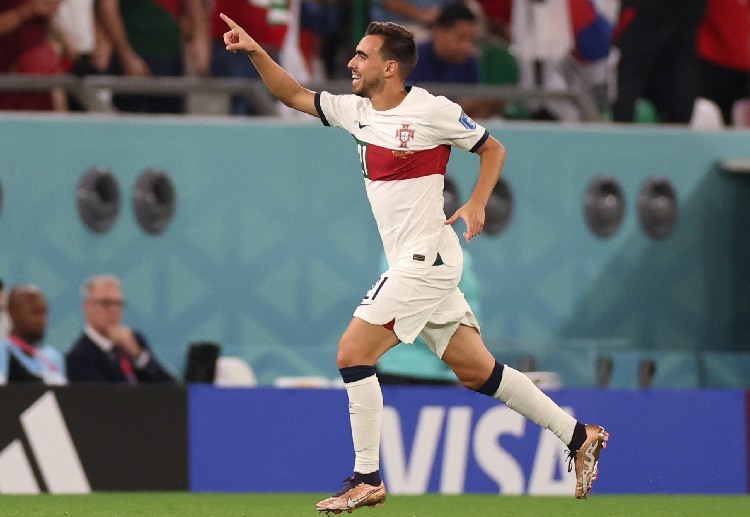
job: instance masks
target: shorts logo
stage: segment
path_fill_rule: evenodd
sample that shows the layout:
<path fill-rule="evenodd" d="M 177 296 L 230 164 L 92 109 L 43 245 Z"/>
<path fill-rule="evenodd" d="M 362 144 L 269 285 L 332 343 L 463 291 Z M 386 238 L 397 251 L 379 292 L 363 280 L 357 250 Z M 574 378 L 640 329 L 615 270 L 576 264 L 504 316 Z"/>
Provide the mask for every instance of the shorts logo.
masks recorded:
<path fill-rule="evenodd" d="M 402 128 L 398 129 L 396 133 L 396 137 L 399 141 L 401 148 L 407 148 L 408 141 L 413 139 L 415 130 L 409 128 L 409 124 L 402 124 Z"/>
<path fill-rule="evenodd" d="M 477 125 L 475 121 L 464 112 L 462 111 L 461 115 L 459 119 L 460 123 L 465 127 L 470 130 L 472 130 L 476 129 Z"/>

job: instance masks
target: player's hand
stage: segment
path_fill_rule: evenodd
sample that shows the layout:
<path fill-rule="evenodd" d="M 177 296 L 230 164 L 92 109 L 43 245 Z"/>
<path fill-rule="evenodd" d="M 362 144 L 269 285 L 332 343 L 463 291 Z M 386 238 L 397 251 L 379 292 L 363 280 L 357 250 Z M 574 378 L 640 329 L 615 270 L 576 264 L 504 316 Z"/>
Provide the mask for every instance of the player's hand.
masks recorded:
<path fill-rule="evenodd" d="M 463 234 L 467 243 L 482 232 L 485 220 L 485 207 L 479 203 L 470 201 L 456 211 L 450 218 L 445 221 L 445 224 L 452 224 L 460 218 L 465 221 L 467 228 Z"/>
<path fill-rule="evenodd" d="M 257 42 L 247 34 L 243 28 L 238 25 L 231 19 L 221 12 L 220 15 L 221 19 L 229 26 L 230 30 L 224 33 L 223 38 L 227 50 L 235 53 L 239 51 L 249 54 L 259 48 Z"/>

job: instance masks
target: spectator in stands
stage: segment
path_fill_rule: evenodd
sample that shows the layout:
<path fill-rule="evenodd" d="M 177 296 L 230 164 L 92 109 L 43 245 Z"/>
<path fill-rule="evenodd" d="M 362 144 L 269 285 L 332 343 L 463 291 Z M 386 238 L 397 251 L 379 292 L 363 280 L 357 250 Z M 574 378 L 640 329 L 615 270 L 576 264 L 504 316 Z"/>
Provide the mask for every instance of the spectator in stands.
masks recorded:
<path fill-rule="evenodd" d="M 223 13 L 247 27 L 258 36 L 257 40 L 277 62 L 281 60 L 281 53 L 289 24 L 290 9 L 278 5 L 271 7 L 268 0 L 213 0 L 210 14 L 211 52 L 211 75 L 215 77 L 228 77 L 254 79 L 260 78 L 254 67 L 247 67 L 247 57 L 243 55 L 227 53 L 223 41 L 223 35 L 226 27 L 218 14 Z M 299 38 L 299 48 L 309 69 L 315 50 L 315 34 L 304 27 L 300 27 Z M 260 111 L 246 97 L 237 96 L 232 99 L 232 113 L 236 115 L 254 115 Z M 305 14 L 304 4 L 301 13 Z"/>
<path fill-rule="evenodd" d="M 108 68 L 111 55 L 110 41 L 105 38 L 97 21 L 96 8 L 97 0 L 61 0 L 60 6 L 53 20 L 53 27 L 58 34 L 64 55 L 64 63 L 66 70 L 80 76 L 101 73 Z"/>
<path fill-rule="evenodd" d="M 18 285 L 12 287 L 8 296 L 8 311 L 11 322 L 11 333 L 7 338 L 0 340 L 0 383 L 23 381 L 28 382 L 42 382 L 49 385 L 66 385 L 65 367 L 62 355 L 55 349 L 42 343 L 46 330 L 48 310 L 47 303 L 43 293 L 36 285 Z"/>
<path fill-rule="evenodd" d="M 111 41 L 106 36 L 98 20 L 96 4 L 99 0 L 61 0 L 60 6 L 53 20 L 53 31 L 59 43 L 65 71 L 79 76 L 93 75 L 105 73 L 111 64 L 112 48 Z M 78 98 L 68 92 L 67 97 L 68 110 L 82 112 L 85 108 Z"/>
<path fill-rule="evenodd" d="M 55 75 L 63 72 L 60 58 L 48 39 L 50 28 L 50 20 L 57 11 L 60 0 L 0 0 L 0 73 L 14 73 L 44 75 Z M 65 109 L 65 96 L 63 90 L 55 89 L 49 92 L 0 92 L 0 110 L 54 110 L 61 111 Z"/>
<path fill-rule="evenodd" d="M 207 75 L 209 71 L 210 56 L 206 9 L 203 0 L 99 0 L 101 23 L 112 43 L 114 54 L 110 73 L 135 77 L 160 76 Z M 183 111 L 182 99 L 178 97 L 139 95 L 116 95 L 113 102 L 122 111 L 161 113 L 178 113 Z"/>
<path fill-rule="evenodd" d="M 475 16 L 461 1 L 446 5 L 440 12 L 433 25 L 430 38 L 418 45 L 419 59 L 409 78 L 412 82 L 479 83 L 479 65 L 475 55 L 478 36 L 478 24 Z"/>
<path fill-rule="evenodd" d="M 700 64 L 700 96 L 713 101 L 719 106 L 724 123 L 729 126 L 732 122 L 732 109 L 737 100 L 750 97 L 750 0 L 708 0 L 705 14 L 698 31 L 697 48 Z"/>
<path fill-rule="evenodd" d="M 66 364 L 70 382 L 93 382 L 137 384 L 151 382 L 174 382 L 174 378 L 157 360 L 143 335 L 122 323 L 124 304 L 120 282 L 117 277 L 110 275 L 97 275 L 86 281 L 81 290 L 83 298 L 83 309 L 86 321 L 82 334 L 66 355 Z"/>
<path fill-rule="evenodd" d="M 599 12 L 593 0 L 569 0 L 565 2 L 554 1 L 514 0 L 509 10 L 499 10 L 492 15 L 498 16 L 509 14 L 514 48 L 519 70 L 519 87 L 555 91 L 569 91 L 586 97 L 603 111 L 608 107 L 607 87 L 608 73 L 607 61 L 611 50 L 612 23 Z M 524 103 L 532 112 L 532 118 L 546 120 L 580 120 L 580 111 L 569 102 L 553 100 L 534 101 Z"/>
<path fill-rule="evenodd" d="M 479 34 L 478 21 L 473 12 L 462 2 L 455 2 L 445 6 L 441 11 L 432 28 L 430 38 L 417 46 L 419 58 L 415 67 L 409 77 L 409 82 L 416 84 L 425 83 L 451 83 L 478 84 L 480 80 L 479 65 L 476 55 L 476 47 Z M 471 118 L 486 118 L 494 114 L 503 107 L 503 102 L 486 101 L 471 99 L 456 99 Z"/>
<path fill-rule="evenodd" d="M 424 39 L 429 36 L 429 30 L 435 22 L 444 6 L 456 0 L 370 0 L 370 12 L 372 20 L 381 21 L 389 21 L 397 23 L 405 27 L 414 33 L 417 41 Z"/>
<path fill-rule="evenodd" d="M 654 104 L 661 122 L 686 124 L 690 121 L 700 86 L 699 67 L 696 52 L 697 33 L 705 11 L 706 0 L 682 0 L 678 5 L 670 0 L 622 0 L 620 15 L 615 31 L 614 41 L 619 51 L 619 62 L 617 68 L 617 96 L 612 106 L 614 121 L 629 122 L 634 121 L 635 107 L 637 99 L 647 99 Z"/>

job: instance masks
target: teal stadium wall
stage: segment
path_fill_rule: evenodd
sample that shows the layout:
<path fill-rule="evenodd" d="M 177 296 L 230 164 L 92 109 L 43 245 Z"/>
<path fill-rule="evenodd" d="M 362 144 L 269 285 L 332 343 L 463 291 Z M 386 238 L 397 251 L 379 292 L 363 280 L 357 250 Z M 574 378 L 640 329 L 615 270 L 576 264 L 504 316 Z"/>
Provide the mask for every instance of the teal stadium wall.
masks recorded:
<path fill-rule="evenodd" d="M 205 339 L 222 343 L 223 353 L 248 358 L 262 383 L 271 383 L 277 375 L 336 375 L 334 348 L 356 305 L 379 274 L 380 241 L 364 192 L 354 141 L 342 130 L 268 120 L 6 115 L 0 118 L 0 181 L 5 196 L 0 213 L 0 276 L 8 283 L 36 283 L 47 293 L 51 310 L 47 342 L 65 352 L 81 329 L 79 286 L 90 275 L 108 271 L 122 277 L 128 305 L 125 320 L 146 333 L 159 355 L 177 377 L 182 375 L 188 343 Z M 605 353 L 619 357 L 612 382 L 627 387 L 635 384 L 635 362 L 645 354 L 660 357 L 659 382 L 675 387 L 691 387 L 707 383 L 703 352 L 733 353 L 750 352 L 750 271 L 750 178 L 720 173 L 716 161 L 750 156 L 750 135 L 745 132 L 700 133 L 676 128 L 507 124 L 488 127 L 509 149 L 504 175 L 515 198 L 510 224 L 500 236 L 482 236 L 469 245 L 481 283 L 482 330 L 496 356 L 513 361 L 530 352 L 536 355 L 539 367 L 559 370 L 567 387 L 593 384 L 595 358 Z M 175 183 L 178 209 L 165 233 L 153 237 L 140 229 L 132 212 L 131 195 L 136 178 L 149 166 L 164 169 Z M 117 223 L 106 233 L 94 234 L 81 223 L 74 200 L 81 176 L 93 166 L 110 169 L 119 182 L 123 203 Z M 676 189 L 680 210 L 677 227 L 667 239 L 654 242 L 640 228 L 635 204 L 642 182 L 654 175 L 667 177 Z M 595 237 L 584 223 L 583 202 L 589 182 L 602 173 L 616 178 L 624 189 L 626 215 L 619 232 L 607 240 Z M 454 149 L 448 169 L 466 201 L 476 178 L 478 157 Z"/>

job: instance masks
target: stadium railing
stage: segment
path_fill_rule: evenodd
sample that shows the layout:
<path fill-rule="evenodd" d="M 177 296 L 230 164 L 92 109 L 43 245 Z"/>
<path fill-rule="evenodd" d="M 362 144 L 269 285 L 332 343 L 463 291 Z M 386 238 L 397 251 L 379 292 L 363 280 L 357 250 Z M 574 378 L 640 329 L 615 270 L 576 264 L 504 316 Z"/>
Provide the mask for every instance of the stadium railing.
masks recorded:
<path fill-rule="evenodd" d="M 116 109 L 112 103 L 112 94 L 180 95 L 185 97 L 186 115 L 230 115 L 231 97 L 238 95 L 246 97 L 256 108 L 259 115 L 274 116 L 278 114 L 278 104 L 259 79 L 176 77 L 154 77 L 90 76 L 80 77 L 72 75 L 44 76 L 11 73 L 0 75 L 0 91 L 46 91 L 56 88 L 62 88 L 77 99 L 87 111 L 97 113 L 117 113 Z M 514 102 L 553 100 L 568 102 L 579 111 L 582 122 L 596 122 L 602 120 L 602 115 L 592 100 L 581 93 L 573 90 L 551 90 L 501 85 L 475 85 L 427 83 L 421 85 L 434 94 L 455 98 L 467 98 Z M 338 94 L 351 92 L 351 83 L 348 79 L 305 84 L 314 91 L 324 90 Z"/>

